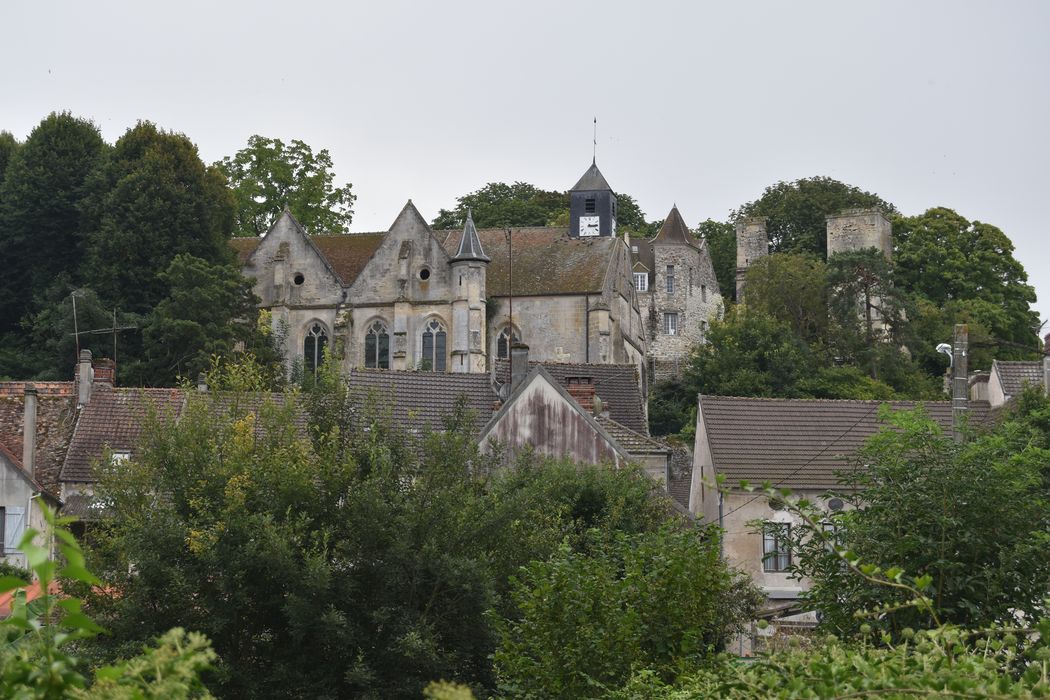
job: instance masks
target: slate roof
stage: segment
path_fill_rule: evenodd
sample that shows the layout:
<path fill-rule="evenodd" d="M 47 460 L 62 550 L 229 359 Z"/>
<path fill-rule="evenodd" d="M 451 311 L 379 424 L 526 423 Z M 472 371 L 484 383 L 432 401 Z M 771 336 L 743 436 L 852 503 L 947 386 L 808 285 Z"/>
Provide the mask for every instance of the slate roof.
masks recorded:
<path fill-rule="evenodd" d="M 184 400 L 181 390 L 175 389 L 134 388 L 111 388 L 97 385 L 92 393 L 90 402 L 82 408 L 61 472 L 60 480 L 64 482 L 94 482 L 93 464 L 100 458 L 107 448 L 113 451 L 131 451 L 137 447 L 150 408 L 154 407 L 162 417 L 166 415 L 175 416 L 181 410 Z"/>
<path fill-rule="evenodd" d="M 849 400 L 771 399 L 700 396 L 700 408 L 716 471 L 726 475 L 728 485 L 735 486 L 743 479 L 757 485 L 769 479 L 774 485 L 798 488 L 830 488 L 839 484 L 835 474 L 850 467 L 850 455 L 883 426 L 878 419 L 879 407 L 887 402 L 895 410 L 914 408 L 919 402 L 945 430 L 950 430 L 952 425 L 951 404 L 945 401 L 918 402 L 910 401 L 888 402 Z M 970 425 L 982 425 L 988 421 L 989 405 L 984 402 L 970 402 Z"/>
<path fill-rule="evenodd" d="M 1039 386 L 1043 384 L 1043 369 L 1041 361 L 1006 361 L 994 360 L 992 372 L 998 372 L 1003 391 L 1007 397 L 1019 396 L 1023 392 L 1026 385 Z"/>
<path fill-rule="evenodd" d="M 422 432 L 428 428 L 432 430 L 442 429 L 444 416 L 451 414 L 459 397 L 464 395 L 468 408 L 475 413 L 475 434 L 490 420 L 497 399 L 488 374 L 474 373 L 450 373 L 369 369 L 354 368 L 349 374 L 347 380 L 351 395 L 355 401 L 363 402 L 374 396 L 380 410 L 389 410 L 389 419 L 394 427 Z"/>
<path fill-rule="evenodd" d="M 676 206 L 673 206 L 657 234 L 650 242 L 654 244 L 666 244 L 687 245 L 695 248 L 698 247 L 698 242 L 689 229 Z"/>
<path fill-rule="evenodd" d="M 649 435 L 641 394 L 637 367 L 633 365 L 617 364 L 542 363 L 549 374 L 560 382 L 563 386 L 567 385 L 567 379 L 574 377 L 591 377 L 594 383 L 596 395 L 600 397 L 608 411 L 611 419 L 631 430 L 644 436 Z M 496 377 L 502 382 L 509 380 L 509 363 L 505 360 L 496 360 Z M 529 362 L 530 369 L 540 363 Z"/>
<path fill-rule="evenodd" d="M 596 165 L 596 161 L 592 161 L 591 165 L 576 184 L 570 191 L 612 191 L 612 189 Z"/>
<path fill-rule="evenodd" d="M 467 217 L 456 254 L 451 258 L 454 260 L 476 260 L 486 262 L 492 260 L 485 254 L 473 220 L 471 211 L 468 209 Z"/>
<path fill-rule="evenodd" d="M 616 441 L 619 445 L 632 454 L 651 454 L 655 453 L 666 454 L 670 452 L 669 447 L 635 431 L 605 416 L 595 416 L 596 420 Z"/>

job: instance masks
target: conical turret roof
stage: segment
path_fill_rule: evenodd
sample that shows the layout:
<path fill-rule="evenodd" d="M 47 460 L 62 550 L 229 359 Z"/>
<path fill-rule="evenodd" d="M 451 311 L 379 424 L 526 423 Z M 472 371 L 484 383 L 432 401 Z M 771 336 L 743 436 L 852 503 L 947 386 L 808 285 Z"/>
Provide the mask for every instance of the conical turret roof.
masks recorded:
<path fill-rule="evenodd" d="M 489 263 L 491 259 L 485 254 L 472 217 L 472 213 L 468 208 L 468 212 L 463 232 L 456 255 L 451 259 L 454 261 L 469 260 L 476 260 Z"/>
<path fill-rule="evenodd" d="M 656 236 L 652 239 L 651 243 L 685 244 L 694 247 L 698 247 L 698 242 L 689 229 L 675 204 L 669 213 Z"/>
<path fill-rule="evenodd" d="M 592 164 L 572 189 L 571 191 L 612 191 L 612 189 L 596 165 L 596 161 L 592 160 Z"/>

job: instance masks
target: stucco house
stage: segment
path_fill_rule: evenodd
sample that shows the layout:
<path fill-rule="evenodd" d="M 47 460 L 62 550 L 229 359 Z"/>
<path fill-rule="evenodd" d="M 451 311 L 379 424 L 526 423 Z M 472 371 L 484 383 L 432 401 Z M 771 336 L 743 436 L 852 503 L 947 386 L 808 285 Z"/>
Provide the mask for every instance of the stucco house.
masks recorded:
<path fill-rule="evenodd" d="M 1050 357 L 1045 357 L 1041 360 L 1027 361 L 1009 361 L 993 360 L 990 372 L 970 378 L 971 398 L 986 400 L 995 408 L 1002 406 L 1021 395 L 1028 386 L 1042 388 L 1044 392 L 1050 392 Z"/>

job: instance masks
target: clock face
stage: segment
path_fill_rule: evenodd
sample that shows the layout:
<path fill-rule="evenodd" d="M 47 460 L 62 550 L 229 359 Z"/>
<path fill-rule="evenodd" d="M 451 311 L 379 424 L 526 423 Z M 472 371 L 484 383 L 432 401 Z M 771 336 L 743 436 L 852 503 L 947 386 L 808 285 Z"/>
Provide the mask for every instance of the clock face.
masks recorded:
<path fill-rule="evenodd" d="M 596 216 L 581 216 L 579 219 L 579 236 L 583 237 L 598 236 L 599 234 L 599 227 L 600 217 Z"/>

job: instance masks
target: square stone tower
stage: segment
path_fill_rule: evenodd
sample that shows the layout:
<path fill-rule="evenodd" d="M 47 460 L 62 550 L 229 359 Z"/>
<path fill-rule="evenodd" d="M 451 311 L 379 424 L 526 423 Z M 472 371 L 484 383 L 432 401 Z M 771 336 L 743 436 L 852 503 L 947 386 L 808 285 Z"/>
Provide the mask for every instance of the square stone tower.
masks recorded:
<path fill-rule="evenodd" d="M 888 218 L 880 211 L 872 209 L 849 209 L 826 217 L 827 227 L 827 253 L 829 258 L 837 253 L 858 251 L 874 247 L 883 253 L 888 260 L 892 257 L 892 225 Z"/>
<path fill-rule="evenodd" d="M 765 217 L 752 217 L 739 220 L 735 223 L 737 252 L 736 279 L 736 299 L 738 303 L 742 302 L 747 270 L 754 261 L 769 254 L 769 242 L 767 230 L 767 221 Z"/>

